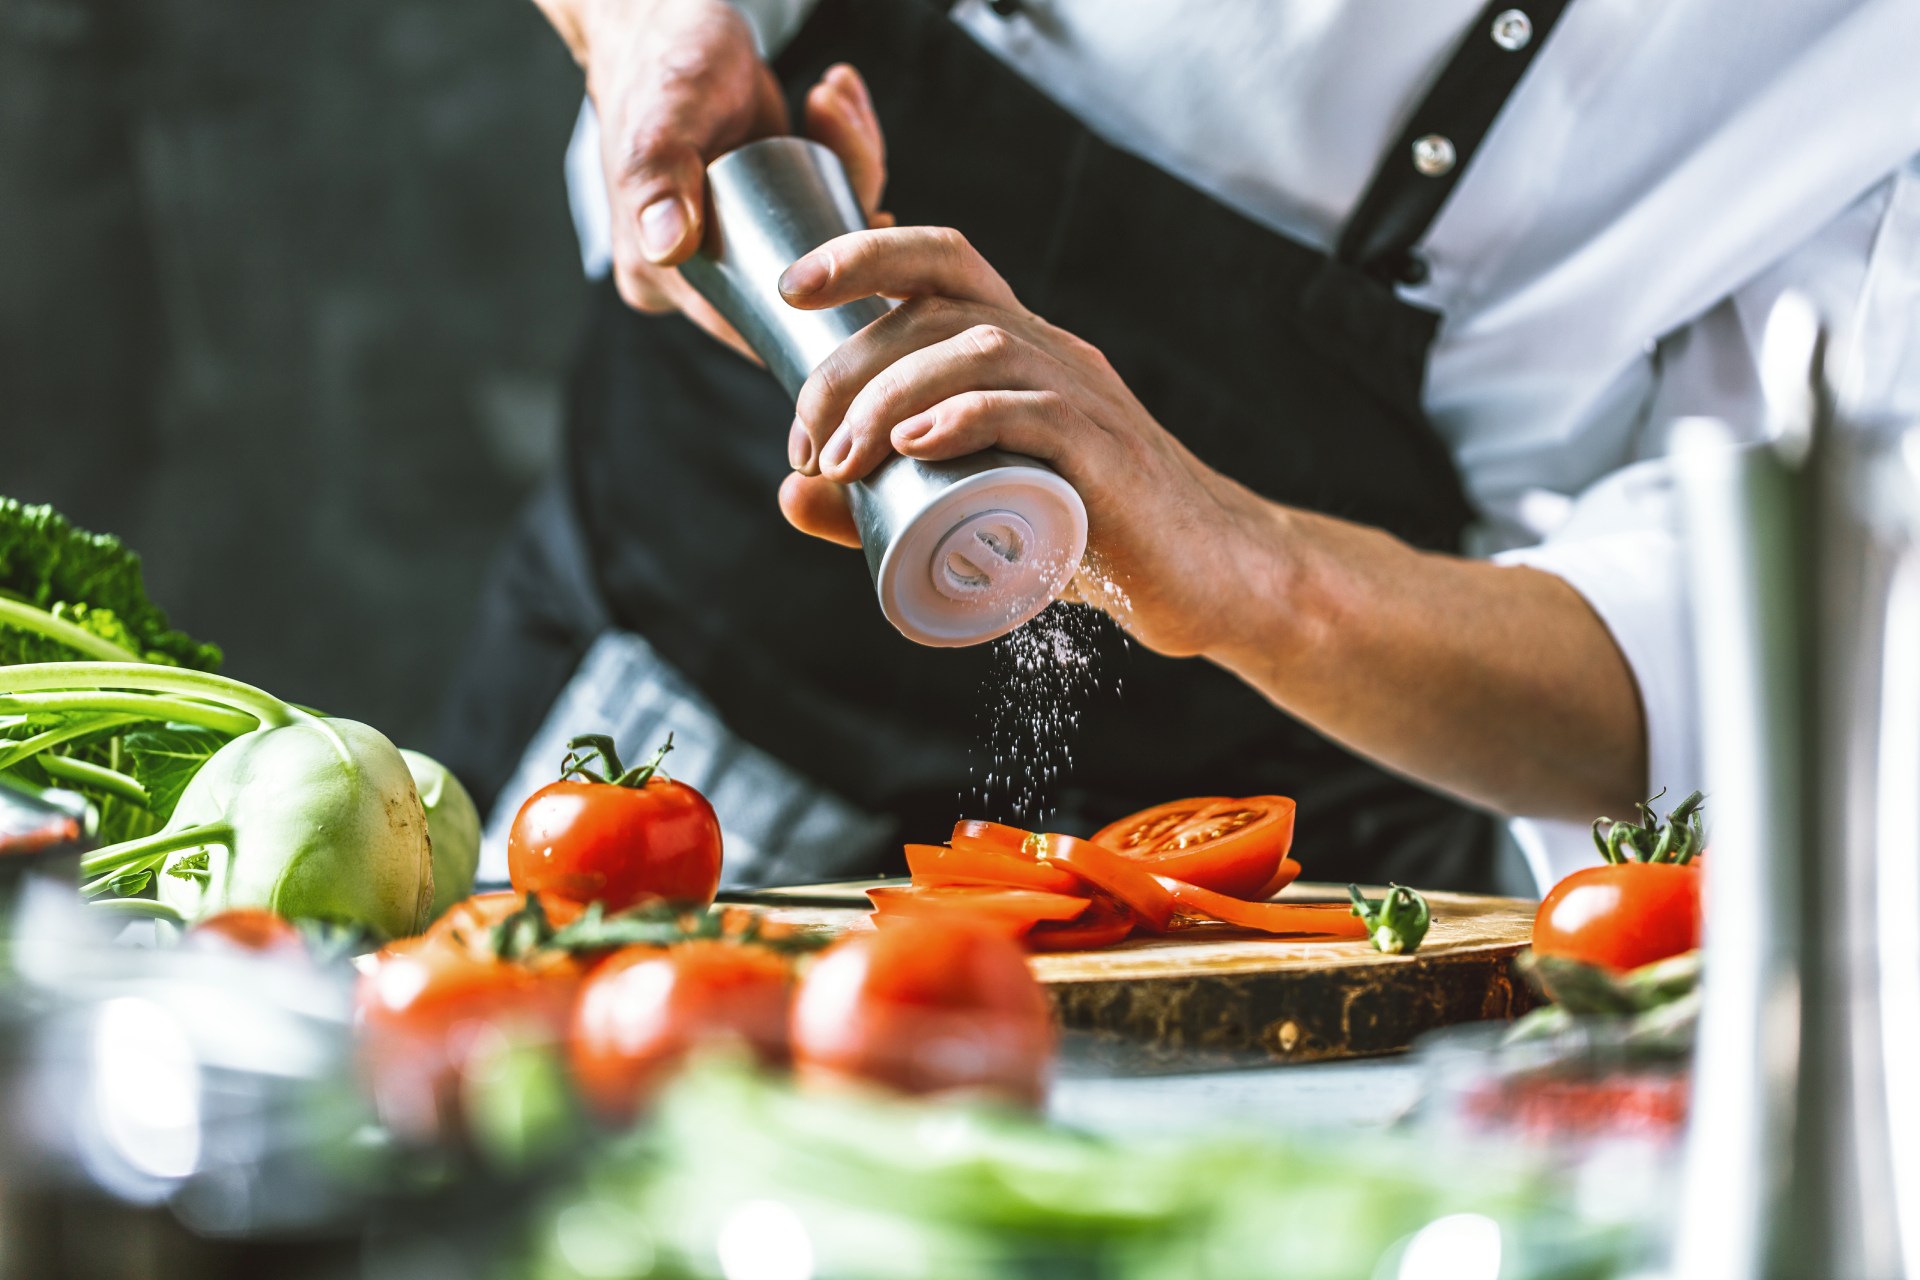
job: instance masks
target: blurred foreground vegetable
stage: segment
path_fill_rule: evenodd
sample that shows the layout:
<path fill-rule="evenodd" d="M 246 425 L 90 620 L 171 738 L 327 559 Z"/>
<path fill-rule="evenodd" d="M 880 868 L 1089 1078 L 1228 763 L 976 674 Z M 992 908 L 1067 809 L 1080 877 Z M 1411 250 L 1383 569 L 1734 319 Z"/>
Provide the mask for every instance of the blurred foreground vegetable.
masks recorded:
<path fill-rule="evenodd" d="M 1016 1112 L 864 1095 L 796 1092 L 743 1069 L 709 1061 L 666 1095 L 652 1128 L 602 1157 L 582 1181 L 547 1207 L 525 1258 L 512 1260 L 500 1273 L 550 1280 L 798 1276 L 861 1280 L 967 1280 L 1021 1276 L 1203 1280 L 1361 1280 L 1376 1276 L 1580 1280 L 1619 1274 L 1630 1241 L 1620 1229 L 1580 1226 L 1557 1207 L 1555 1184 L 1539 1170 L 1486 1158 L 1443 1162 L 1411 1136 L 1283 1142 L 1178 1135 L 1155 1141 L 1110 1141 L 1073 1132 Z"/>
<path fill-rule="evenodd" d="M 1572 872 L 1549 892 L 1536 914 L 1532 942 L 1535 953 L 1622 972 L 1698 948 L 1701 934 L 1701 872 L 1693 861 L 1704 842 L 1700 793 L 1694 792 L 1660 823 L 1648 802 L 1638 805 L 1643 819 L 1638 824 L 1600 819 L 1594 825 L 1594 841 L 1608 863 Z"/>

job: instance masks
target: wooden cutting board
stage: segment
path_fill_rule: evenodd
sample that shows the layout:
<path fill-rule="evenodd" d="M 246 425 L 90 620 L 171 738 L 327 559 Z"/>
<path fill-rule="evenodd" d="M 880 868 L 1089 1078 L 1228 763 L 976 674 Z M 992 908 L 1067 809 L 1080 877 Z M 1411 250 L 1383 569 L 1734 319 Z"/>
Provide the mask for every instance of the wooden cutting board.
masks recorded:
<path fill-rule="evenodd" d="M 1531 992 L 1512 973 L 1512 959 L 1528 942 L 1535 904 L 1522 900 L 1431 891 L 1434 924 L 1417 955 L 1383 956 L 1363 941 L 1311 941 L 1264 937 L 1225 926 L 1203 926 L 1161 938 L 1140 938 L 1100 951 L 1034 955 L 1031 967 L 1047 987 L 1074 1052 L 1106 1067 L 1129 1070 L 1176 1070 L 1329 1060 L 1400 1052 L 1426 1031 L 1461 1022 L 1511 1018 L 1533 1006 Z M 823 930 L 841 931 L 865 916 L 865 882 L 761 892 L 750 897 L 780 919 Z M 1285 892 L 1286 901 L 1346 901 L 1342 886 L 1301 883 Z"/>

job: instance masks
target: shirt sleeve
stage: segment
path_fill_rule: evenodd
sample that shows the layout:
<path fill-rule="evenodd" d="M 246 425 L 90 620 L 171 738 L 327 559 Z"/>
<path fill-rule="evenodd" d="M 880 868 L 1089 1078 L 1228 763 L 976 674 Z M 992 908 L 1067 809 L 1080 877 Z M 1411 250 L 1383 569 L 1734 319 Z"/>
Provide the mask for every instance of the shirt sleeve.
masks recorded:
<path fill-rule="evenodd" d="M 1847 352 L 1838 374 L 1841 399 L 1867 415 L 1920 413 L 1920 193 L 1920 158 L 1859 199 L 1826 228 L 1704 314 L 1657 344 L 1654 378 L 1631 457 L 1564 503 L 1564 518 L 1538 545 L 1497 554 L 1495 563 L 1528 565 L 1558 575 L 1581 594 L 1608 630 L 1636 679 L 1645 720 L 1648 770 L 1643 789 L 1648 796 L 1663 788 L 1672 802 L 1704 784 L 1685 556 L 1668 455 L 1670 425 L 1686 416 L 1719 417 L 1746 439 L 1758 439 L 1764 419 L 1757 359 L 1768 313 L 1789 288 L 1808 293 L 1834 330 L 1836 349 Z M 1513 822 L 1513 833 L 1542 892 L 1565 874 L 1598 858 L 1585 825 L 1522 817 Z"/>

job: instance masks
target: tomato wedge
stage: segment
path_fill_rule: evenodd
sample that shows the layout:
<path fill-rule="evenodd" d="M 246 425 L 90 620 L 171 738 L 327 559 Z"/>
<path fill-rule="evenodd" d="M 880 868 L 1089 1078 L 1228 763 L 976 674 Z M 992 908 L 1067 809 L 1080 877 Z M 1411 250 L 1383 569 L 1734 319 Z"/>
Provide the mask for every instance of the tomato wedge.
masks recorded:
<path fill-rule="evenodd" d="M 1081 918 L 1070 922 L 1046 922 L 1035 926 L 1024 940 L 1030 951 L 1054 952 L 1097 949 L 1123 941 L 1133 930 L 1136 921 L 1130 912 L 1105 897 L 1099 897 Z"/>
<path fill-rule="evenodd" d="M 1263 901 L 1271 899 L 1299 877 L 1301 870 L 1300 864 L 1290 858 L 1283 858 L 1273 877 L 1254 898 L 1255 901 Z"/>
<path fill-rule="evenodd" d="M 1291 845 L 1295 815 L 1295 801 L 1283 796 L 1257 796 L 1241 799 L 1206 797 L 1173 801 L 1149 808 L 1105 827 L 1092 837 L 1093 841 L 1149 864 L 1152 872 L 1240 898 L 1265 897 Z"/>
<path fill-rule="evenodd" d="M 1064 869 L 971 844 L 961 847 L 908 844 L 905 848 L 907 865 L 916 886 L 976 884 L 1033 889 L 1062 894 L 1084 896 L 1088 889 L 1079 877 Z"/>
<path fill-rule="evenodd" d="M 1036 835 L 1035 844 L 1041 861 L 1065 867 L 1127 908 L 1144 926 L 1157 933 L 1165 932 L 1175 913 L 1175 900 L 1159 879 L 1134 860 L 1104 846 L 1070 836 L 1050 833 Z"/>
<path fill-rule="evenodd" d="M 1368 936 L 1367 926 L 1345 904 L 1255 903 L 1159 875 L 1155 879 L 1171 895 L 1181 916 L 1216 921 L 1269 934 L 1312 934 L 1365 940 Z"/>
<path fill-rule="evenodd" d="M 1035 925 L 1045 921 L 1068 921 L 1080 917 L 1090 905 L 1090 899 L 1031 889 L 978 885 L 903 886 L 881 886 L 866 891 L 874 906 L 875 924 L 886 924 L 904 918 L 935 916 L 945 919 L 957 917 L 1017 938 L 1025 936 Z"/>

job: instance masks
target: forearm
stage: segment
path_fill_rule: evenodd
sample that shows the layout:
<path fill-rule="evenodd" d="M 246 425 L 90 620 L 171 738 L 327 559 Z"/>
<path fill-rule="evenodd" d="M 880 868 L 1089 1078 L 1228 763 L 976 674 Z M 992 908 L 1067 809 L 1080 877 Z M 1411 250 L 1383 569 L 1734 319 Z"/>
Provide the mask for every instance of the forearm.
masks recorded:
<path fill-rule="evenodd" d="M 1630 809 L 1646 783 L 1644 720 L 1633 675 L 1602 622 L 1576 591 L 1551 573 L 1417 551 L 1388 535 L 1334 518 L 1263 504 L 1244 517 L 1242 579 L 1209 657 L 1246 680 L 1286 710 L 1329 736 L 1394 770 L 1502 812 L 1579 820 Z"/>

